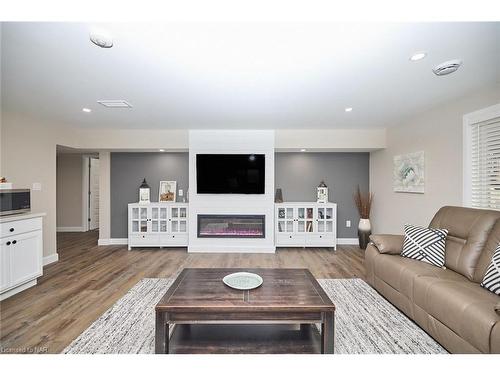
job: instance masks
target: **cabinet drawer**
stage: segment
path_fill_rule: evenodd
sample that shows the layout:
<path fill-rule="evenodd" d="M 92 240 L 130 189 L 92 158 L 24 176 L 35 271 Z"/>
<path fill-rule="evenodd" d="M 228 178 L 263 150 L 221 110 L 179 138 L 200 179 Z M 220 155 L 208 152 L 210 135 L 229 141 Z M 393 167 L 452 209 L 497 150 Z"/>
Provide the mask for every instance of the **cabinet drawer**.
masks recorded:
<path fill-rule="evenodd" d="M 288 233 L 288 234 L 279 233 L 276 238 L 276 246 L 304 246 L 305 244 L 305 239 L 303 234 Z"/>
<path fill-rule="evenodd" d="M 42 230 L 42 217 L 33 218 L 29 219 L 7 222 L 0 224 L 0 228 L 1 238 L 9 236 L 16 235 L 32 231 L 38 230 Z"/>
<path fill-rule="evenodd" d="M 188 235 L 184 233 L 175 233 L 173 234 L 161 235 L 160 240 L 160 244 L 162 247 L 177 246 L 187 246 L 188 244 Z"/>
<path fill-rule="evenodd" d="M 129 245 L 132 246 L 159 246 L 159 235 L 155 234 L 135 234 L 129 236 Z"/>
<path fill-rule="evenodd" d="M 307 246 L 316 246 L 333 247 L 334 245 L 334 238 L 332 234 L 326 233 L 310 233 L 312 234 L 307 234 L 305 241 Z"/>

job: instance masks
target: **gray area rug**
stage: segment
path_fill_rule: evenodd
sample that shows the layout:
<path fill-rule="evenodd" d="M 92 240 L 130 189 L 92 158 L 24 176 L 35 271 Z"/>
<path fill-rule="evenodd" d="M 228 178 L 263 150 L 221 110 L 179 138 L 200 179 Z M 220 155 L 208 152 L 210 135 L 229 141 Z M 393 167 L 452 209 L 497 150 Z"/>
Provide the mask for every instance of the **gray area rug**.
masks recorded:
<path fill-rule="evenodd" d="M 448 353 L 442 347 L 414 323 L 377 293 L 377 292 L 361 279 L 320 279 L 319 282 L 336 306 L 335 322 L 335 352 L 342 354 L 427 354 Z M 172 279 L 143 279 L 68 346 L 62 353 L 78 354 L 105 353 L 149 354 L 154 353 L 154 330 L 155 324 L 154 307 L 164 294 L 172 282 Z"/>

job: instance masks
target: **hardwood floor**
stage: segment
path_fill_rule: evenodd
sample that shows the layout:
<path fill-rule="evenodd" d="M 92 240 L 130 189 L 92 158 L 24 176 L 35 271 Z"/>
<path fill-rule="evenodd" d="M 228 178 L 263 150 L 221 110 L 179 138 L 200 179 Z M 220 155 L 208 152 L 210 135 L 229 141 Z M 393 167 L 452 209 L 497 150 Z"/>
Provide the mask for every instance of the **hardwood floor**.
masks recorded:
<path fill-rule="evenodd" d="M 308 268 L 316 278 L 364 278 L 364 252 L 356 246 L 339 246 L 337 251 L 316 248 L 312 249 L 280 249 L 274 254 L 188 254 L 185 249 L 148 249 L 128 251 L 126 246 L 97 246 L 98 235 L 96 231 L 84 233 L 59 233 L 57 238 L 58 242 L 59 261 L 44 268 L 44 276 L 38 279 L 38 285 L 0 302 L 0 353 L 59 353 L 142 278 L 167 278 L 177 274 L 184 267 L 219 267 Z"/>

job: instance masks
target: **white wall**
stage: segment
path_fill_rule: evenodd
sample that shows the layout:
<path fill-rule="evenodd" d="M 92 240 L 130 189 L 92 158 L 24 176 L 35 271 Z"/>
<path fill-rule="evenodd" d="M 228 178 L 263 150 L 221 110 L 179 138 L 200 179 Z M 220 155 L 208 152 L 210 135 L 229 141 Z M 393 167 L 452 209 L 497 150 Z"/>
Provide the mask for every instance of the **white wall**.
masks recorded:
<path fill-rule="evenodd" d="M 462 143 L 463 115 L 468 113 L 500 102 L 500 85 L 492 87 L 440 105 L 387 129 L 386 149 L 370 153 L 370 188 L 374 195 L 372 222 L 374 233 L 402 233 L 404 223 L 427 225 L 440 207 L 446 205 L 462 205 Z M 393 192 L 393 156 L 412 152 L 425 150 L 425 194 L 397 193 Z"/>
<path fill-rule="evenodd" d="M 34 182 L 41 183 L 42 189 L 38 191 L 32 191 L 31 204 L 33 212 L 44 212 L 48 215 L 43 218 L 44 256 L 54 255 L 56 251 L 56 145 L 64 132 L 55 125 L 23 116 L 19 116 L 2 112 L 1 175 L 6 177 L 9 181 L 13 182 L 15 188 L 31 188 Z"/>
<path fill-rule="evenodd" d="M 83 231 L 83 214 L 82 210 L 83 202 L 83 156 L 80 154 L 57 154 L 56 183 L 57 227 L 59 231 Z"/>

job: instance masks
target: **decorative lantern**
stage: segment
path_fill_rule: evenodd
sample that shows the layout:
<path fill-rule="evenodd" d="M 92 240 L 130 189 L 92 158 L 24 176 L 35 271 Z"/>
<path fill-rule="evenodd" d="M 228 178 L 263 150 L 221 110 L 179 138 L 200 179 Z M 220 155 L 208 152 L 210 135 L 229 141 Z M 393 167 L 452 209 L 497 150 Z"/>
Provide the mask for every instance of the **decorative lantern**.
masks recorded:
<path fill-rule="evenodd" d="M 321 182 L 317 188 L 317 203 L 327 203 L 328 201 L 328 188 L 324 182 L 325 181 L 321 181 Z"/>
<path fill-rule="evenodd" d="M 139 203 L 150 203 L 150 187 L 147 183 L 145 178 L 144 177 L 142 184 L 140 185 L 139 192 Z"/>

